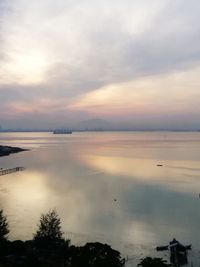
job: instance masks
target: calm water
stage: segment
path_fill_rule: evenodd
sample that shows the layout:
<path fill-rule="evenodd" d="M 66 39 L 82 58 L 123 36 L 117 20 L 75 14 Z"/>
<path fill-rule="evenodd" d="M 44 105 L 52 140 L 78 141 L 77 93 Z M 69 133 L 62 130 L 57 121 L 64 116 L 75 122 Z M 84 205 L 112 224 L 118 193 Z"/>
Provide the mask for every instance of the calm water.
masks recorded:
<path fill-rule="evenodd" d="M 88 241 L 96 241 L 107 242 L 130 258 L 127 266 L 134 266 L 140 258 L 149 255 L 160 257 L 167 255 L 167 253 L 159 253 L 154 250 L 155 246 L 167 244 L 169 240 L 175 237 L 183 243 L 193 243 L 193 249 L 189 256 L 189 267 L 193 263 L 199 267 L 200 245 L 199 229 L 200 225 L 200 133 L 180 133 L 162 132 L 158 133 L 140 132 L 104 132 L 100 133 L 74 133 L 70 135 L 54 135 L 50 133 L 0 133 L 0 144 L 30 148 L 30 151 L 0 158 L 0 168 L 11 168 L 17 166 L 25 166 L 25 171 L 4 176 L 0 176 L 0 204 L 6 213 L 10 223 L 11 232 L 10 239 L 30 239 L 35 231 L 41 213 L 46 212 L 52 208 L 56 208 L 61 218 L 64 233 L 75 244 L 83 244 Z M 159 163 L 163 167 L 157 167 Z"/>

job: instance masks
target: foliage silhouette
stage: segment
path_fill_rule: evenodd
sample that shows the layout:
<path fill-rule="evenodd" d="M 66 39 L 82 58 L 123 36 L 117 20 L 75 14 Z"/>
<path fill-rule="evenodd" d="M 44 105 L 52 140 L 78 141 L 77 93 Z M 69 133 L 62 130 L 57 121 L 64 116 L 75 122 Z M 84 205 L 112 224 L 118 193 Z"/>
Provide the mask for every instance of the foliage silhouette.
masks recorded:
<path fill-rule="evenodd" d="M 40 219 L 40 223 L 37 231 L 33 238 L 36 240 L 40 240 L 44 239 L 50 241 L 59 241 L 64 240 L 62 236 L 63 234 L 61 230 L 61 221 L 56 211 L 57 210 L 50 210 L 48 213 L 44 214 L 41 215 Z"/>
<path fill-rule="evenodd" d="M 168 267 L 172 265 L 166 263 L 166 261 L 161 258 L 155 258 L 147 257 L 143 259 L 142 259 L 140 263 L 139 262 L 138 266 L 145 267 Z"/>
<path fill-rule="evenodd" d="M 5 240 L 7 240 L 7 237 L 9 233 L 9 228 L 6 216 L 3 214 L 3 210 L 1 208 L 0 213 L 0 241 Z"/>
<path fill-rule="evenodd" d="M 62 235 L 60 218 L 55 210 L 51 210 L 47 213 L 41 215 L 40 221 L 37 232 L 34 236 L 33 240 L 23 241 L 20 240 L 10 241 L 6 239 L 8 232 L 9 232 L 8 225 L 6 218 L 1 209 L 0 213 L 1 225 L 4 230 L 1 235 L 3 239 L 0 243 L 0 266 L 3 267 L 75 267 L 81 267 L 85 266 L 90 267 L 120 267 L 124 266 L 124 259 L 121 259 L 121 254 L 117 251 L 112 249 L 109 245 L 96 242 L 97 243 L 88 243 L 84 246 L 79 247 L 73 246 L 69 246 L 69 240 L 65 240 Z"/>
<path fill-rule="evenodd" d="M 121 259 L 121 256 L 119 252 L 115 250 L 113 250 L 110 246 L 106 244 L 102 244 L 98 242 L 94 242 L 96 243 L 87 243 L 85 246 L 81 247 L 76 247 L 72 246 L 70 249 L 69 253 L 70 255 L 70 259 L 67 264 L 67 267 L 80 267 L 84 266 L 91 267 L 120 267 L 124 266 L 124 259 Z"/>

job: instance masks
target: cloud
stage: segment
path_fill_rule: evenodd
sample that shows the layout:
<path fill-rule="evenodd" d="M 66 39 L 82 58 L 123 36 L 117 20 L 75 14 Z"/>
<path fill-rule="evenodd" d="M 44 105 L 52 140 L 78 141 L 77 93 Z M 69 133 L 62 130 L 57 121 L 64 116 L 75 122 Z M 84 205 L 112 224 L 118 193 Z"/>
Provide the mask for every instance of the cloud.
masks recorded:
<path fill-rule="evenodd" d="M 9 60 L 4 63 L 5 73 L 7 70 L 14 80 L 20 83 L 30 83 L 31 79 L 26 76 L 32 76 L 33 82 L 40 73 L 43 77 L 46 72 L 53 75 L 53 79 L 61 79 L 70 82 L 76 89 L 77 81 L 85 85 L 80 90 L 93 90 L 87 84 L 97 80 L 96 86 L 114 82 L 127 80 L 135 76 L 158 72 L 168 69 L 176 68 L 180 65 L 200 59 L 196 57 L 199 53 L 199 40 L 192 42 L 191 37 L 197 36 L 198 30 L 198 14 L 188 12 L 188 5 L 178 1 L 156 1 L 148 7 L 146 1 L 126 1 L 126 3 L 119 1 L 89 1 L 60 1 L 56 3 L 51 0 L 29 4 L 22 0 L 15 0 L 13 6 L 13 12 L 4 19 L 5 37 L 5 50 L 7 51 Z M 51 76 L 47 75 L 44 79 L 51 80 Z M 199 5 L 197 1 L 193 1 L 193 5 Z M 194 25 L 197 27 L 190 27 L 186 24 Z"/>
<path fill-rule="evenodd" d="M 200 28 L 198 11 L 200 7 L 200 3 L 196 0 L 188 2 L 167 0 L 156 0 L 151 3 L 146 0 L 128 0 L 124 1 L 116 0 L 108 0 L 96 1 L 86 0 L 82 1 L 78 0 L 57 1 L 49 0 L 28 2 L 24 0 L 2 1 L 0 16 L 1 25 L 0 30 L 0 94 L 4 95 L 0 98 L 0 104 L 4 105 L 5 94 L 8 102 L 12 105 L 17 105 L 25 100 L 34 104 L 37 99 L 48 99 L 52 104 L 52 111 L 56 112 L 53 103 L 60 103 L 59 108 L 64 109 L 82 95 L 84 100 L 89 93 L 109 87 L 117 87 L 124 83 L 133 82 L 151 76 L 153 80 L 155 76 L 169 74 L 176 72 L 187 71 L 199 66 L 200 54 Z M 133 87 L 129 90 L 134 95 L 141 93 Z M 146 96 L 152 93 L 147 85 Z M 162 87 L 159 92 L 162 94 Z"/>
<path fill-rule="evenodd" d="M 196 119 L 197 126 L 199 122 L 198 118 L 200 111 L 200 102 L 199 83 L 198 78 L 200 74 L 200 67 L 188 71 L 184 71 L 151 76 L 145 78 L 143 77 L 128 82 L 105 86 L 96 91 L 90 92 L 76 99 L 69 107 L 73 110 L 80 110 L 89 112 L 91 114 L 100 115 L 107 118 L 112 118 L 119 121 L 132 121 L 132 122 L 140 120 L 147 125 L 147 121 L 152 120 L 152 124 L 156 121 L 158 128 L 159 124 L 163 127 L 167 121 L 171 120 L 171 126 L 179 119 L 179 121 L 185 121 L 185 125 L 188 124 L 188 120 L 193 123 Z"/>

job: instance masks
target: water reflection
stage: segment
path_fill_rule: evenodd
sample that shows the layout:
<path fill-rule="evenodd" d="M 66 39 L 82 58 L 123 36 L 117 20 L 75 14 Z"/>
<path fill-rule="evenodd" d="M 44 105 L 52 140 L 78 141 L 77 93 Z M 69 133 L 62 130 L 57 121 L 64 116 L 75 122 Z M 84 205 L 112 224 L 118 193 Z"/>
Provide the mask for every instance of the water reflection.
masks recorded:
<path fill-rule="evenodd" d="M 28 142 L 33 145 L 33 150 L 6 157 L 0 158 L 0 166 L 4 167 L 23 166 L 27 169 L 23 172 L 0 177 L 0 202 L 6 213 L 11 224 L 12 233 L 11 237 L 24 239 L 31 238 L 42 212 L 46 212 L 51 208 L 56 208 L 62 219 L 64 233 L 73 237 L 73 242 L 79 242 L 102 240 L 113 242 L 115 247 L 131 255 L 140 247 L 140 251 L 144 251 L 144 246 L 151 248 L 155 246 L 164 244 L 174 236 L 184 243 L 192 243 L 196 248 L 200 245 L 196 231 L 200 225 L 199 200 L 199 183 L 200 135 L 196 136 L 192 141 L 188 141 L 193 137 L 187 136 L 187 142 L 180 142 L 177 134 L 165 133 L 163 141 L 159 135 L 155 134 L 145 138 L 137 133 L 124 133 L 102 135 L 93 133 L 88 135 L 79 133 L 71 137 L 56 137 L 46 133 L 35 136 L 26 136 L 21 135 L 15 138 L 9 135 L 3 142 L 13 141 L 18 145 Z M 180 139 L 184 141 L 184 136 L 180 133 Z M 162 164 L 163 168 L 156 165 Z"/>
<path fill-rule="evenodd" d="M 175 161 L 151 159 L 140 159 L 136 158 L 108 156 L 94 155 L 89 155 L 85 154 L 87 155 L 82 156 L 81 160 L 90 167 L 110 175 L 120 176 L 124 176 L 128 177 L 133 180 L 143 183 L 142 182 L 159 185 L 158 184 L 170 187 L 172 191 L 173 190 L 186 192 L 199 193 L 199 188 L 197 188 L 197 183 L 200 183 L 198 178 L 200 173 L 199 162 L 195 161 Z"/>

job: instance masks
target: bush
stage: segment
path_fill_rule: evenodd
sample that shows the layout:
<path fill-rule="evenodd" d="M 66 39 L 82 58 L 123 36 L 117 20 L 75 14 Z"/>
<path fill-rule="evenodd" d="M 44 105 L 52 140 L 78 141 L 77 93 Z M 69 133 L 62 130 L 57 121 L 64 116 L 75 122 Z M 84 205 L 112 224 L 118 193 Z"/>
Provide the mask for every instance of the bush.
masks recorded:
<path fill-rule="evenodd" d="M 84 266 L 91 267 L 120 267 L 124 266 L 124 259 L 121 259 L 121 254 L 117 251 L 112 249 L 109 245 L 97 242 L 95 243 L 87 243 L 85 246 L 81 247 L 76 247 L 72 246 L 69 252 L 70 258 L 69 256 L 69 260 L 67 263 L 67 267 L 80 267 Z"/>
<path fill-rule="evenodd" d="M 166 261 L 161 258 L 155 258 L 147 257 L 143 259 L 142 259 L 140 263 L 139 262 L 138 266 L 147 267 L 167 267 L 171 265 L 169 264 L 167 264 Z"/>
<path fill-rule="evenodd" d="M 3 210 L 1 208 L 0 213 L 0 238 L 1 242 L 3 240 L 7 240 L 7 237 L 9 233 L 9 228 L 6 216 L 3 214 Z"/>

